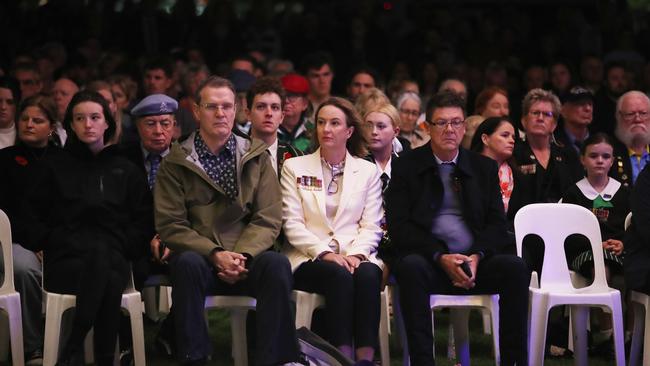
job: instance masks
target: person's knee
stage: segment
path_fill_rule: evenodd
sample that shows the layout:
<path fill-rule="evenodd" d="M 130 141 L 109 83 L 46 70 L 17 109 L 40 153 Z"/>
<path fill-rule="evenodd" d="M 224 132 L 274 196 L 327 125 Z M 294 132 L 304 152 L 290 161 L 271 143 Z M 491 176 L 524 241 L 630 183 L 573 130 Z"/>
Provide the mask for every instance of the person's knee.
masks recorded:
<path fill-rule="evenodd" d="M 382 278 L 382 272 L 381 268 L 373 263 L 369 262 L 362 262 L 359 267 L 355 269 L 354 276 L 355 283 L 370 286 L 380 286 Z"/>
<path fill-rule="evenodd" d="M 254 266 L 258 268 L 254 270 L 259 270 L 261 275 L 260 277 L 264 281 L 276 284 L 284 284 L 289 287 L 292 287 L 293 281 L 293 277 L 290 264 L 286 256 L 276 252 L 267 251 L 260 254 L 255 258 Z"/>

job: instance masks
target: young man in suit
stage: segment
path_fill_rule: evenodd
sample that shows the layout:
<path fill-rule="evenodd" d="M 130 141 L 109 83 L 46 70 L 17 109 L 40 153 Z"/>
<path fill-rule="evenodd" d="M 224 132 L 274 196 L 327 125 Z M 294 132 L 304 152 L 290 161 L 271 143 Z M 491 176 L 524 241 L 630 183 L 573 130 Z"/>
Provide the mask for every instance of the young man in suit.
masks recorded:
<path fill-rule="evenodd" d="M 501 246 L 507 243 L 506 224 L 498 180 L 497 167 L 494 161 L 459 147 L 465 132 L 464 100 L 452 92 L 441 92 L 432 98 L 426 110 L 431 142 L 407 153 L 393 163 L 392 178 L 385 194 L 388 230 L 398 254 L 395 271 L 398 280 L 412 364 L 425 366 L 434 364 L 432 349 L 433 340 L 429 302 L 429 294 L 489 294 L 496 293 L 500 295 L 500 343 L 502 365 L 527 364 L 527 312 L 529 275 L 522 259 L 513 255 L 500 255 Z"/>
<path fill-rule="evenodd" d="M 289 144 L 280 143 L 278 137 L 278 129 L 284 117 L 283 109 L 286 102 L 286 94 L 280 81 L 275 78 L 267 77 L 262 77 L 255 82 L 247 93 L 247 104 L 249 107 L 247 113 L 248 119 L 251 123 L 250 137 L 262 140 L 268 146 L 267 150 L 271 157 L 271 163 L 275 172 L 279 175 L 285 160 L 289 158 L 302 155 L 303 154 Z"/>

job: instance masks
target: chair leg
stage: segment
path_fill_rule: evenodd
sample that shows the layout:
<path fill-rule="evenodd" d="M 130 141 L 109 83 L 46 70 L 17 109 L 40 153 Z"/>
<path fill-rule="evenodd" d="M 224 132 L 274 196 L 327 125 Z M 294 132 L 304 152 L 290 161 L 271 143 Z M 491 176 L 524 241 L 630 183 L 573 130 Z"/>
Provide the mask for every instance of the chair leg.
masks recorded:
<path fill-rule="evenodd" d="M 491 319 L 491 315 L 488 309 L 484 308 L 481 308 L 482 321 L 483 325 L 483 333 L 488 335 L 492 334 Z"/>
<path fill-rule="evenodd" d="M 470 309 L 466 308 L 452 308 L 450 312 L 450 316 L 453 329 L 456 352 L 457 359 L 462 366 L 470 366 L 469 336 L 468 325 Z"/>
<path fill-rule="evenodd" d="M 307 329 L 311 329 L 312 318 L 313 312 L 315 309 L 315 305 L 313 301 L 313 297 L 309 294 L 305 294 L 299 293 L 296 300 L 296 328 L 306 327 Z"/>
<path fill-rule="evenodd" d="M 134 365 L 137 366 L 145 366 L 146 362 L 144 336 L 143 321 L 142 312 L 139 307 L 140 301 L 140 296 L 130 296 L 127 300 L 127 310 L 129 313 L 131 326 L 133 347 Z"/>
<path fill-rule="evenodd" d="M 531 296 L 529 319 L 530 324 L 529 333 L 529 366 L 542 366 L 544 363 L 544 354 L 548 315 L 547 300 L 545 296 Z"/>
<path fill-rule="evenodd" d="M 499 321 L 499 307 L 498 300 L 493 300 L 490 314 L 491 316 L 492 333 L 493 345 L 494 356 L 496 365 L 500 365 L 500 358 L 499 335 L 500 326 Z"/>
<path fill-rule="evenodd" d="M 246 330 L 246 319 L 248 310 L 241 308 L 233 308 L 230 312 L 231 319 L 232 345 L 232 350 L 235 366 L 248 366 Z"/>
<path fill-rule="evenodd" d="M 148 287 L 144 287 L 142 290 L 142 298 L 144 302 L 145 313 L 153 322 L 157 321 L 160 315 L 158 309 L 157 300 L 156 302 L 157 297 L 156 292 L 157 287 L 153 286 Z"/>
<path fill-rule="evenodd" d="M 380 354 L 381 362 L 382 366 L 386 365 L 390 365 L 389 342 L 389 324 L 390 322 L 388 310 L 388 295 L 386 291 L 381 292 L 381 302 L 379 330 L 379 336 Z"/>
<path fill-rule="evenodd" d="M 620 293 L 612 294 L 612 304 L 611 308 L 612 318 L 612 322 L 614 334 L 614 340 L 617 366 L 625 366 L 625 350 L 624 343 L 625 345 L 624 334 L 624 327 L 622 307 Z"/>
<path fill-rule="evenodd" d="M 86 364 L 90 364 L 94 363 L 94 328 L 91 328 L 91 329 L 87 334 L 84 341 L 84 360 Z"/>
<path fill-rule="evenodd" d="M 588 348 L 587 335 L 587 328 L 588 316 L 590 308 L 588 306 L 578 305 L 571 305 L 570 309 L 572 320 L 571 326 L 573 331 L 573 338 L 575 361 L 575 366 L 587 366 L 589 362 L 587 352 Z"/>
<path fill-rule="evenodd" d="M 646 321 L 646 310 L 644 306 L 638 302 L 632 301 L 631 305 L 633 308 L 633 313 L 634 321 L 632 333 L 631 347 L 630 351 L 629 360 L 629 366 L 637 366 L 638 364 L 641 353 L 643 353 L 643 357 L 645 357 L 646 351 L 641 349 L 641 345 L 642 329 L 647 328 Z M 644 336 L 644 343 L 646 341 Z M 646 362 L 645 358 L 643 361 Z"/>
<path fill-rule="evenodd" d="M 12 359 L 13 365 L 23 366 L 24 364 L 23 333 L 20 300 L 20 296 L 16 296 L 11 299 L 7 299 L 7 305 L 8 321 L 11 344 Z"/>
<path fill-rule="evenodd" d="M 57 361 L 58 357 L 61 328 L 61 323 L 63 312 L 62 307 L 62 303 L 58 301 L 49 301 L 47 304 L 44 339 L 43 366 L 53 366 Z"/>

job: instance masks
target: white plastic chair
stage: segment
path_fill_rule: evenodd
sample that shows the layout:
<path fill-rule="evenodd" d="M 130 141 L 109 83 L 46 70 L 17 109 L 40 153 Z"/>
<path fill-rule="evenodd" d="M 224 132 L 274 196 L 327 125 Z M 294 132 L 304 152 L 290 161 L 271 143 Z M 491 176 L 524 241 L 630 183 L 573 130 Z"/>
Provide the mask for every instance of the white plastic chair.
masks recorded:
<path fill-rule="evenodd" d="M 311 328 L 312 317 L 314 310 L 325 306 L 325 298 L 321 295 L 298 290 L 292 291 L 292 299 L 296 304 L 296 328 L 305 327 L 309 329 Z M 389 321 L 388 298 L 388 292 L 385 290 L 380 293 L 380 312 L 379 335 L 379 342 L 381 365 L 390 365 L 389 344 Z"/>
<path fill-rule="evenodd" d="M 65 311 L 76 306 L 76 296 L 71 295 L 48 292 L 43 289 L 43 293 L 46 317 L 43 362 L 43 366 L 52 366 L 57 362 L 59 348 L 62 316 Z M 137 366 L 145 366 L 146 362 L 145 357 L 144 332 L 142 314 L 142 305 L 140 293 L 134 289 L 133 282 L 132 273 L 130 273 L 130 278 L 121 300 L 121 307 L 127 310 L 131 319 L 131 324 L 134 358 L 134 364 Z M 86 348 L 85 361 L 92 364 L 92 351 L 91 332 L 86 339 Z"/>
<path fill-rule="evenodd" d="M 6 359 L 7 354 L 5 344 L 7 339 L 6 328 L 8 330 L 11 347 L 12 361 L 14 366 L 20 366 L 24 365 L 23 333 L 22 326 L 22 317 L 20 299 L 20 294 L 15 290 L 13 272 L 12 242 L 10 222 L 6 214 L 0 209 L 0 244 L 2 251 L 4 266 L 4 280 L 0 287 L 0 308 L 6 312 L 6 315 L 0 311 L 0 360 Z"/>
<path fill-rule="evenodd" d="M 245 296 L 218 296 L 207 296 L 205 300 L 205 309 L 218 308 L 228 309 L 230 311 L 231 321 L 232 345 L 232 354 L 235 366 L 248 366 L 247 346 L 246 325 L 247 311 L 256 309 L 256 298 Z"/>
<path fill-rule="evenodd" d="M 145 313 L 152 321 L 158 321 L 161 317 L 163 313 L 169 313 L 172 301 L 171 300 L 171 282 L 168 276 L 163 274 L 149 275 L 143 285 L 142 292 L 142 296 L 144 304 Z M 159 293 L 157 293 L 157 289 L 159 289 Z"/>
<path fill-rule="evenodd" d="M 600 230 L 597 219 L 592 212 L 578 205 L 545 203 L 528 205 L 519 210 L 514 221 L 517 250 L 518 255 L 522 256 L 522 245 L 524 237 L 529 234 L 539 235 L 545 243 L 542 274 L 539 288 L 529 288 L 530 298 L 529 329 L 529 365 L 542 365 L 544 361 L 544 353 L 548 312 L 552 307 L 560 305 L 570 305 L 575 349 L 575 365 L 588 365 L 586 323 L 589 307 L 601 305 L 609 307 L 612 311 L 614 336 L 616 351 L 616 363 L 620 366 L 625 364 L 622 311 L 620 291 L 608 287 L 606 282 Z M 564 250 L 564 242 L 568 236 L 577 233 L 586 236 L 591 244 L 594 259 L 595 271 L 594 281 L 591 285 L 577 289 L 572 285 Z"/>

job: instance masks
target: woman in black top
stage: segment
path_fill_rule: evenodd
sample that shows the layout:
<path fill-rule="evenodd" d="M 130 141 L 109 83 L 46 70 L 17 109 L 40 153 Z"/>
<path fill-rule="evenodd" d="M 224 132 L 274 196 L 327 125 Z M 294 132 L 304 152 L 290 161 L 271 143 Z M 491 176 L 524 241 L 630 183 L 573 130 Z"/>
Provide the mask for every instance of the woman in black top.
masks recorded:
<path fill-rule="evenodd" d="M 77 295 L 76 310 L 71 335 L 60 356 L 58 365 L 76 365 L 81 363 L 83 341 L 88 331 L 94 327 L 96 361 L 98 365 L 112 365 L 119 322 L 121 296 L 129 278 L 129 262 L 145 254 L 152 234 L 152 201 L 143 172 L 120 155 L 117 146 L 106 146 L 106 142 L 114 136 L 116 125 L 105 100 L 99 93 L 83 91 L 75 94 L 66 112 L 63 124 L 69 137 L 62 155 L 47 159 L 44 171 L 23 208 L 23 222 L 17 231 L 24 245 L 31 249 L 44 251 L 44 286 L 47 291 Z"/>
<path fill-rule="evenodd" d="M 13 224 L 18 221 L 18 206 L 25 198 L 29 188 L 42 171 L 46 157 L 61 154 L 61 149 L 54 145 L 51 139 L 55 127 L 56 105 L 51 98 L 38 95 L 26 99 L 22 102 L 18 111 L 19 118 L 16 124 L 17 137 L 14 145 L 0 150 L 0 170 L 3 174 L 0 184 L 0 207 L 8 216 Z M 42 305 L 42 294 L 41 283 L 42 277 L 41 262 L 42 254 L 26 249 L 16 240 L 13 246 L 14 280 L 17 290 L 21 295 L 21 306 L 23 327 L 25 358 L 27 362 L 42 358 L 43 336 Z M 3 272 L 1 260 L 0 262 L 0 278 Z"/>
<path fill-rule="evenodd" d="M 578 160 L 571 154 L 567 154 L 564 146 L 557 145 L 553 137 L 553 132 L 556 128 L 561 106 L 557 97 L 552 92 L 539 89 L 532 89 L 524 98 L 522 108 L 522 124 L 526 135 L 516 143 L 514 153 L 515 160 L 523 174 L 531 177 L 531 193 L 534 202 L 558 202 L 568 188 L 584 176 L 583 169 Z"/>

